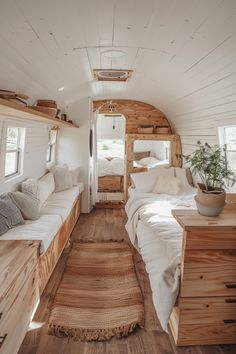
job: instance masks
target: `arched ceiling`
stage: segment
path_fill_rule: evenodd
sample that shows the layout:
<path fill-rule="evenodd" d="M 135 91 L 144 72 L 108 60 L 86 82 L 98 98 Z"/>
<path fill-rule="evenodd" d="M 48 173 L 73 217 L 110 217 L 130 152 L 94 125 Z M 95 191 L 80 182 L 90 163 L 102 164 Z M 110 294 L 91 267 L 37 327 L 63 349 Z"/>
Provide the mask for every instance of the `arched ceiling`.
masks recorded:
<path fill-rule="evenodd" d="M 89 95 L 95 99 L 108 98 L 121 98 L 140 100 L 154 105 L 159 108 L 175 123 L 184 115 L 193 121 L 204 111 L 210 114 L 224 114 L 227 118 L 236 113 L 236 0 L 51 0 L 0 0 L 0 88 L 19 90 L 29 95 L 33 98 L 56 98 L 63 106 Z M 121 68 L 134 70 L 133 76 L 128 83 L 106 82 L 94 82 L 91 70 L 95 68 Z M 107 58 L 104 52 L 110 49 L 122 50 L 125 54 L 122 58 Z M 58 87 L 64 87 L 64 91 L 58 92 Z"/>

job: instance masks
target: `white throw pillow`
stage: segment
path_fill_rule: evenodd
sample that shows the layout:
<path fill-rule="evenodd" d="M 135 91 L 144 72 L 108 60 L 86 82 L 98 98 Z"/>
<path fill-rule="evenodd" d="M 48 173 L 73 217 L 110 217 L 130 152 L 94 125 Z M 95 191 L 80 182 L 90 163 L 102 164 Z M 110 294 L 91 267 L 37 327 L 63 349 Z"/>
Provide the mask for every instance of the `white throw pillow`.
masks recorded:
<path fill-rule="evenodd" d="M 34 199 L 39 202 L 40 202 L 40 194 L 38 180 L 34 178 L 30 178 L 23 182 L 22 181 L 21 188 L 22 192 L 26 194 L 33 199 Z"/>
<path fill-rule="evenodd" d="M 174 167 L 158 166 L 152 169 L 151 169 L 147 172 L 134 173 L 130 174 L 133 184 L 137 191 L 137 192 L 141 192 L 146 193 L 152 192 L 153 189 L 156 181 L 157 176 L 164 175 L 166 175 L 174 177 Z"/>
<path fill-rule="evenodd" d="M 53 172 L 55 183 L 55 191 L 57 192 L 69 189 L 70 188 L 72 188 L 73 184 L 72 177 L 71 173 L 67 165 L 61 166 L 58 165 L 53 168 Z"/>
<path fill-rule="evenodd" d="M 153 193 L 162 194 L 176 195 L 179 193 L 180 189 L 181 182 L 180 181 L 177 177 L 175 177 L 168 175 L 162 175 L 157 177 L 156 182 L 153 189 Z"/>
<path fill-rule="evenodd" d="M 180 180 L 181 184 L 181 186 L 180 187 L 182 192 L 184 192 L 188 191 L 194 187 L 190 185 L 187 178 L 186 171 L 188 171 L 184 168 L 176 167 L 175 169 L 175 173 L 176 177 Z"/>
<path fill-rule="evenodd" d="M 71 176 L 72 180 L 72 184 L 73 186 L 77 186 L 79 182 L 80 168 L 81 167 L 77 167 L 77 168 L 70 169 Z"/>
<path fill-rule="evenodd" d="M 54 177 L 52 172 L 50 172 L 46 174 L 38 180 L 39 191 L 40 207 L 43 205 L 50 195 L 54 192 L 55 188 L 55 184 Z"/>

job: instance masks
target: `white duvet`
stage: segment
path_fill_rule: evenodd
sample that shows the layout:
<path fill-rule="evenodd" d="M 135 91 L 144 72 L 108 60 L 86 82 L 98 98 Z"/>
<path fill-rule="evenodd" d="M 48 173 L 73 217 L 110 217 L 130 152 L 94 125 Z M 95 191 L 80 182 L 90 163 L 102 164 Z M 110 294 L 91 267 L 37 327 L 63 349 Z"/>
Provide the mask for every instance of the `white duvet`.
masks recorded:
<path fill-rule="evenodd" d="M 105 159 L 98 159 L 97 165 L 98 173 L 98 177 L 108 176 L 112 175 L 116 175 L 123 176 L 124 174 L 124 159 L 122 158 L 117 158 L 119 157 L 115 158 L 114 158 L 110 161 L 104 158 Z"/>
<path fill-rule="evenodd" d="M 126 210 L 128 217 L 128 221 L 126 225 L 126 229 L 133 244 L 140 252 L 143 258 L 149 276 L 153 297 L 153 302 L 159 319 L 163 329 L 167 331 L 168 321 L 177 297 L 179 289 L 179 283 L 183 233 L 181 228 L 171 214 L 171 209 L 178 209 L 195 208 L 193 196 L 196 190 L 192 187 L 188 194 L 173 196 L 161 194 L 145 193 L 138 193 L 131 196 L 126 205 Z M 138 226 L 140 222 L 146 227 L 147 233 L 145 234 L 137 232 Z"/>

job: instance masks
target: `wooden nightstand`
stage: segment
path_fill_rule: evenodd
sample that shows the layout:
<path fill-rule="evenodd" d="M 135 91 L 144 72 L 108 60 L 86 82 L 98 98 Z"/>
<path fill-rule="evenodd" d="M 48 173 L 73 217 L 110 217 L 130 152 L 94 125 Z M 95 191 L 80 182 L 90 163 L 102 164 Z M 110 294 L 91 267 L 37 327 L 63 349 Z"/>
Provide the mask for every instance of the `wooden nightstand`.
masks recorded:
<path fill-rule="evenodd" d="M 180 293 L 177 306 L 173 310 L 170 321 L 170 326 L 176 345 L 185 345 L 230 344 L 236 343 L 236 210 L 224 210 L 220 216 L 216 217 L 208 217 L 202 216 L 195 210 L 173 210 L 172 214 L 176 219 L 184 231 L 182 262 L 181 265 L 181 276 Z"/>
<path fill-rule="evenodd" d="M 39 242 L 21 241 L 10 241 L 0 240 L 0 354 L 16 354 L 19 348 L 27 330 L 30 322 L 31 316 L 39 298 L 38 264 L 38 252 Z"/>

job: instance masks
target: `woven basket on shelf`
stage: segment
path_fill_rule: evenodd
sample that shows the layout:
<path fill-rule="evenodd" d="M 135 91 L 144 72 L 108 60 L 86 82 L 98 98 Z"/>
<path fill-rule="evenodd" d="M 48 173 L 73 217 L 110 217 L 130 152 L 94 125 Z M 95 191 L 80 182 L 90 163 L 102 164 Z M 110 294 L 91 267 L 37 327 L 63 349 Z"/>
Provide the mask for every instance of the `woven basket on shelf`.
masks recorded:
<path fill-rule="evenodd" d="M 138 133 L 141 134 L 152 134 L 154 129 L 154 127 L 152 126 L 142 126 L 138 127 Z"/>
<path fill-rule="evenodd" d="M 48 115 L 55 118 L 57 113 L 57 108 L 53 108 L 40 106 L 30 106 L 32 107 L 28 107 L 30 108 L 40 112 Z"/>

